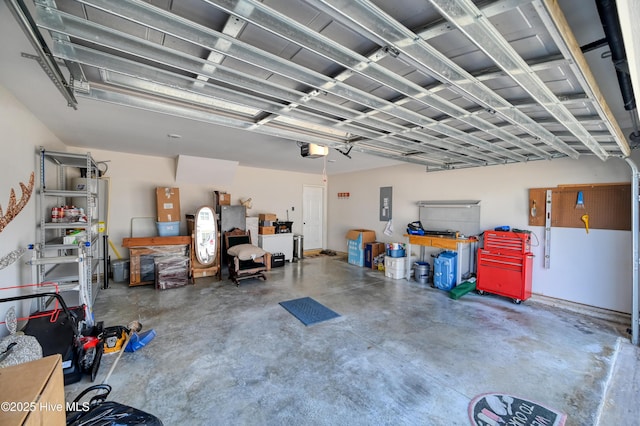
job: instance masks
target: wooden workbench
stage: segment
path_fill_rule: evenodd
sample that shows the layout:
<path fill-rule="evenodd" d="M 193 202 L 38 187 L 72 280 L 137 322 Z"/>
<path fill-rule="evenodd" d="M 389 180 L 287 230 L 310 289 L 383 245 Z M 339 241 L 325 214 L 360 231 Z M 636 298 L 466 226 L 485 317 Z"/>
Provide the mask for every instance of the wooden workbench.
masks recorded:
<path fill-rule="evenodd" d="M 475 273 L 475 253 L 477 246 L 477 239 L 456 238 L 427 235 L 423 236 L 404 234 L 407 239 L 407 255 L 411 256 L 411 245 L 417 245 L 421 247 L 419 259 L 425 261 L 424 247 L 431 247 L 454 251 L 458 253 L 456 276 L 456 284 L 462 282 L 462 278 L 470 274 Z M 407 280 L 410 276 L 411 268 L 407 268 Z"/>
<path fill-rule="evenodd" d="M 458 250 L 458 243 L 472 243 L 476 241 L 469 239 L 454 238 L 438 236 L 431 236 L 427 235 L 423 236 L 405 234 L 403 235 L 409 239 L 409 244 L 413 244 L 423 246 L 427 246 L 449 250 Z"/>
<path fill-rule="evenodd" d="M 151 284 L 155 281 L 142 281 L 141 264 L 141 257 L 152 255 L 172 255 L 172 254 L 189 256 L 189 251 L 191 244 L 191 236 L 173 236 L 171 237 L 151 237 L 123 238 L 122 246 L 128 248 L 130 252 L 130 286 L 134 286 Z"/>

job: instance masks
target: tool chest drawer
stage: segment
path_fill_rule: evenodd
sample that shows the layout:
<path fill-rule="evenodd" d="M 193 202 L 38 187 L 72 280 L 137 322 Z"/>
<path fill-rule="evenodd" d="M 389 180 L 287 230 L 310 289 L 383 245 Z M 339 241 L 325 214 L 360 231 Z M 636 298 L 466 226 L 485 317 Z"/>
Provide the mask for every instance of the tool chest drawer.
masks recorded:
<path fill-rule="evenodd" d="M 491 251 L 484 249 L 478 249 L 477 281 L 476 287 L 479 292 L 487 292 L 511 298 L 517 303 L 527 299 L 531 296 L 532 278 L 532 268 L 533 256 L 531 253 L 517 254 L 497 254 Z"/>
<path fill-rule="evenodd" d="M 484 249 L 496 253 L 501 253 L 516 252 L 522 254 L 531 252 L 530 235 L 528 232 L 500 231 L 484 231 Z"/>
<path fill-rule="evenodd" d="M 524 256 L 520 255 L 509 255 L 497 254 L 481 249 L 478 256 L 478 266 L 483 266 L 491 268 L 497 268 L 511 270 L 519 272 L 522 272 L 524 268 L 524 264 L 526 260 Z"/>

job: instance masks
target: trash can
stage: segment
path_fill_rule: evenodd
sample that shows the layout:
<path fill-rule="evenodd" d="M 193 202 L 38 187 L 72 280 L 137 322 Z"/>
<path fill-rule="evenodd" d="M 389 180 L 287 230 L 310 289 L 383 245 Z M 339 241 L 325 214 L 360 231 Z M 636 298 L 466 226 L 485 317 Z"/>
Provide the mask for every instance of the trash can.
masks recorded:
<path fill-rule="evenodd" d="M 414 276 L 416 281 L 421 284 L 427 284 L 429 279 L 430 271 L 430 263 L 426 262 L 419 261 L 414 263 Z"/>
<path fill-rule="evenodd" d="M 129 259 L 119 259 L 111 262 L 113 281 L 116 282 L 125 282 L 129 280 L 130 269 L 129 266 Z"/>
<path fill-rule="evenodd" d="M 293 240 L 293 261 L 297 261 L 303 259 L 303 236 L 301 235 L 294 235 Z"/>

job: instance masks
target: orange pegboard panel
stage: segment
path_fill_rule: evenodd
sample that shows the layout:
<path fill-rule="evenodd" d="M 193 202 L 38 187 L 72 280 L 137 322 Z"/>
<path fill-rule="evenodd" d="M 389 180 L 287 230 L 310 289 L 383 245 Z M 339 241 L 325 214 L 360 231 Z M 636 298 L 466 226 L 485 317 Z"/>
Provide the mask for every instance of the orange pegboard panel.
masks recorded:
<path fill-rule="evenodd" d="M 589 229 L 631 230 L 631 188 L 629 183 L 606 184 L 560 185 L 552 190 L 552 206 L 551 227 L 585 228 L 585 224 L 582 219 L 582 215 L 588 215 Z M 544 217 L 546 190 L 552 188 L 531 188 L 529 192 L 529 200 L 528 213 L 530 226 L 545 226 Z M 531 215 L 531 207 L 535 201 L 537 213 L 535 217 Z M 582 204 L 577 206 L 579 193 L 582 193 Z"/>
<path fill-rule="evenodd" d="M 536 188 L 529 190 L 529 200 L 527 208 L 527 212 L 529 220 L 529 226 L 545 226 L 546 192 L 547 188 Z"/>

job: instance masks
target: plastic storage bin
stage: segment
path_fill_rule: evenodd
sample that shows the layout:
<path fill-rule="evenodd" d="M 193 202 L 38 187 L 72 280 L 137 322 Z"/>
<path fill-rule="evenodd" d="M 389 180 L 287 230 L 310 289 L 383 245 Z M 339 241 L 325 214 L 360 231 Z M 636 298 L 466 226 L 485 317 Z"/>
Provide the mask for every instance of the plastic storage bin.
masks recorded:
<path fill-rule="evenodd" d="M 158 235 L 162 237 L 175 236 L 179 236 L 179 229 L 180 221 L 174 222 L 156 222 L 158 233 Z"/>
<path fill-rule="evenodd" d="M 452 289 L 456 284 L 457 258 L 457 253 L 452 251 L 446 251 L 439 254 L 434 260 L 434 286 L 439 289 L 448 291 Z"/>
<path fill-rule="evenodd" d="M 402 243 L 387 243 L 386 246 L 386 255 L 390 257 L 398 258 L 401 257 L 405 257 L 406 253 L 406 244 Z"/>
<path fill-rule="evenodd" d="M 403 249 L 391 250 L 387 249 L 386 254 L 389 257 L 397 258 L 401 258 L 406 256 L 406 252 L 405 249 Z"/>

